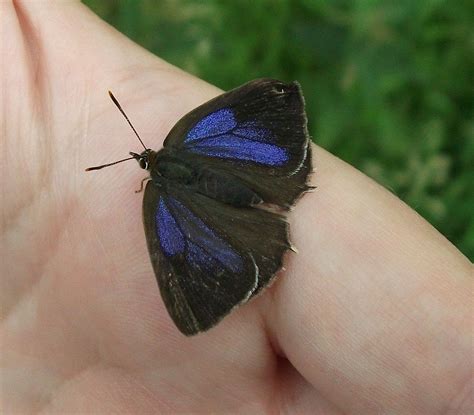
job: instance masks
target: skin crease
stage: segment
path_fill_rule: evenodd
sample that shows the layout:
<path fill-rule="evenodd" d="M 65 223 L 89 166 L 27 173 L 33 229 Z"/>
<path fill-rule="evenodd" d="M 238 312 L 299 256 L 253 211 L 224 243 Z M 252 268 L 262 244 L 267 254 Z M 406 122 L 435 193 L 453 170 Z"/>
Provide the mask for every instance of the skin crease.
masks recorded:
<path fill-rule="evenodd" d="M 474 388 L 472 345 L 472 265 L 455 247 L 406 205 L 358 171 L 318 147 L 314 147 L 314 192 L 304 195 L 290 216 L 292 239 L 300 252 L 286 257 L 286 270 L 264 294 L 222 321 L 215 329 L 193 338 L 183 337 L 171 322 L 162 303 L 148 257 L 141 221 L 141 195 L 134 194 L 144 173 L 133 161 L 98 172 L 85 173 L 83 168 L 119 159 L 142 148 L 106 94 L 112 89 L 147 145 L 158 151 L 167 132 L 182 115 L 221 91 L 152 56 L 107 25 L 76 1 L 1 1 L 1 6 L 2 175 L 1 270 L 1 407 L 4 413 L 161 413 L 416 414 L 471 414 Z"/>

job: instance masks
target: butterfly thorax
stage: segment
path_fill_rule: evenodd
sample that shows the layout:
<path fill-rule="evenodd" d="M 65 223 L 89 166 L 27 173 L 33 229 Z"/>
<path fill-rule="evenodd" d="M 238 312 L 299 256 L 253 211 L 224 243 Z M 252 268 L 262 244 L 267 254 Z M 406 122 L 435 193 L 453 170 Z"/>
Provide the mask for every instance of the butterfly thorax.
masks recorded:
<path fill-rule="evenodd" d="M 239 207 L 246 206 L 252 206 L 263 202 L 262 198 L 245 184 L 241 181 L 230 175 L 215 171 L 207 166 L 202 162 L 187 159 L 181 153 L 179 157 L 174 155 L 172 149 L 164 149 L 158 152 L 151 152 L 148 156 L 151 179 L 159 186 L 165 189 L 169 186 L 174 187 L 179 186 L 184 187 L 189 191 L 197 192 L 224 203 Z"/>

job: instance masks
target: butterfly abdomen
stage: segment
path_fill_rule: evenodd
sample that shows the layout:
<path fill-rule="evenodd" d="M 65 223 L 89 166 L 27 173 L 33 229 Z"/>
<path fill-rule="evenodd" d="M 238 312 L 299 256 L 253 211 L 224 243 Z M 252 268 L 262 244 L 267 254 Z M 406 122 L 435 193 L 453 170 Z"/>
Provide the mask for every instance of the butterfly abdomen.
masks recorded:
<path fill-rule="evenodd" d="M 258 194 L 248 187 L 241 181 L 232 176 L 219 173 L 217 173 L 209 169 L 200 169 L 197 174 L 194 185 L 196 191 L 218 201 L 237 207 L 245 207 L 259 204 L 263 202 L 262 198 Z"/>

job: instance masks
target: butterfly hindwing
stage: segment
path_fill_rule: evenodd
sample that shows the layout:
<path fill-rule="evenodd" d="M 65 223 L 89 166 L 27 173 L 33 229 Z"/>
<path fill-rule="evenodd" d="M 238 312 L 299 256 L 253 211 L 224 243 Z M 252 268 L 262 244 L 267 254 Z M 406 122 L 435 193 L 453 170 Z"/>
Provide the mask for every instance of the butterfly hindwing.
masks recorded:
<path fill-rule="evenodd" d="M 249 252 L 258 268 L 258 287 L 252 292 L 252 296 L 256 294 L 269 283 L 282 266 L 284 253 L 292 247 L 289 238 L 288 224 L 284 216 L 263 209 L 248 207 L 236 207 L 220 202 L 198 193 L 182 192 L 178 190 L 179 197 L 196 213 L 220 235 L 231 242 L 239 252 Z"/>
<path fill-rule="evenodd" d="M 201 166 L 216 173 L 229 174 L 236 177 L 261 196 L 265 202 L 287 207 L 291 206 L 301 193 L 308 189 L 306 181 L 311 169 L 309 137 L 307 131 L 303 97 L 297 82 L 287 84 L 271 79 L 259 79 L 223 94 L 193 110 L 181 119 L 169 133 L 163 145 L 167 148 L 172 148 L 181 159 Z"/>
<path fill-rule="evenodd" d="M 186 203 L 175 195 L 161 191 L 151 180 L 146 187 L 143 206 L 143 211 L 145 230 L 149 252 L 163 299 L 170 314 L 178 328 L 185 334 L 190 335 L 206 330 L 214 325 L 234 307 L 249 298 L 257 286 L 258 271 L 252 256 L 247 252 L 240 252 L 189 208 Z"/>
<path fill-rule="evenodd" d="M 268 283 L 282 265 L 283 254 L 290 246 L 288 241 L 287 224 L 282 216 L 261 210 L 249 208 L 236 208 L 219 202 L 197 193 L 192 193 L 178 187 L 163 190 L 150 181 L 146 187 L 143 206 L 144 225 L 150 255 L 161 293 L 169 313 L 177 326 L 184 334 L 191 335 L 204 331 L 215 325 L 236 306 L 246 301 Z"/>

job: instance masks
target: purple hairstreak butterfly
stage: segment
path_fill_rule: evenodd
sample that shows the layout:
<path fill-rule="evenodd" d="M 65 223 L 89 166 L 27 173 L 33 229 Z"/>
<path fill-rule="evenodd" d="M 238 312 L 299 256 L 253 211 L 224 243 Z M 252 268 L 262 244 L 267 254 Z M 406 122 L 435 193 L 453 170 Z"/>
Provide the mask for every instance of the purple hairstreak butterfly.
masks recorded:
<path fill-rule="evenodd" d="M 163 300 L 170 315 L 179 330 L 186 335 L 193 335 L 213 327 L 237 306 L 247 302 L 271 282 L 282 267 L 284 253 L 292 247 L 289 238 L 289 227 L 284 214 L 309 187 L 308 180 L 312 167 L 310 142 L 302 93 L 298 82 L 286 84 L 274 79 L 258 79 L 223 94 L 201 105 L 180 119 L 167 136 L 161 150 L 157 152 L 146 147 L 115 97 L 109 92 L 110 97 L 126 119 L 144 148 L 140 154 L 131 152 L 129 158 L 87 169 L 96 170 L 134 158 L 149 174 L 143 198 L 143 220 L 149 254 Z"/>

